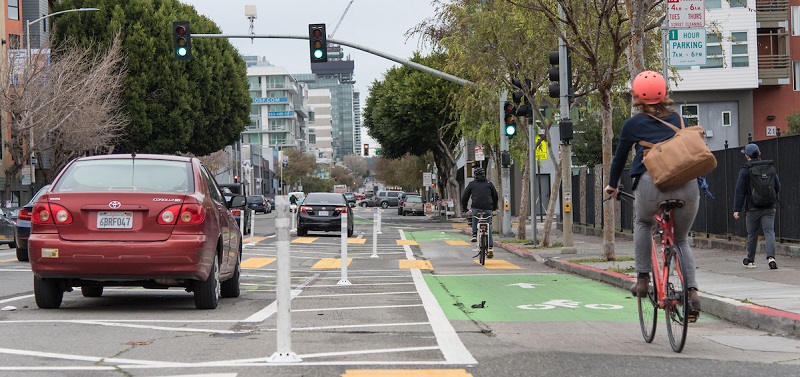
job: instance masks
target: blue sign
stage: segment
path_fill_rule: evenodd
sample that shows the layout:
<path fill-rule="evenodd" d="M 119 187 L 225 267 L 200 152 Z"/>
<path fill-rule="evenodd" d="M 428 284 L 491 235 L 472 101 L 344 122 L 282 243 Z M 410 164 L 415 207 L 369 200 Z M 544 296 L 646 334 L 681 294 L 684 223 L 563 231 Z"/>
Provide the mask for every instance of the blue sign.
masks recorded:
<path fill-rule="evenodd" d="M 254 98 L 252 99 L 252 103 L 256 104 L 265 103 L 279 103 L 288 102 L 288 97 L 261 97 L 259 98 Z"/>
<path fill-rule="evenodd" d="M 294 111 L 279 111 L 275 112 L 268 112 L 268 117 L 276 117 L 289 116 L 293 116 L 295 115 Z"/>

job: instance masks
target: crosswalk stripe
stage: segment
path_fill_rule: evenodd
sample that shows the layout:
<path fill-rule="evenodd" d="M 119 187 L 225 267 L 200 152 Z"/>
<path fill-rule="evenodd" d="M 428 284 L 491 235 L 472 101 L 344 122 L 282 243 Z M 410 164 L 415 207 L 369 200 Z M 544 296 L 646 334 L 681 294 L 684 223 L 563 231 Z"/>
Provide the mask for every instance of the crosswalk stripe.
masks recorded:
<path fill-rule="evenodd" d="M 276 258 L 248 258 L 241 263 L 241 268 L 259 268 L 267 265 L 276 261 Z"/>
<path fill-rule="evenodd" d="M 243 242 L 247 243 L 251 242 L 256 243 L 258 243 L 268 238 L 269 237 L 261 237 L 257 236 L 253 237 L 254 236 L 249 236 L 245 238 L 243 238 Z"/>
<path fill-rule="evenodd" d="M 401 245 L 418 246 L 419 244 L 419 243 L 413 240 L 405 240 L 399 239 L 397 240 L 396 241 L 397 245 Z"/>
<path fill-rule="evenodd" d="M 467 242 L 462 240 L 446 240 L 446 243 L 453 246 L 467 246 L 471 244 Z"/>
<path fill-rule="evenodd" d="M 462 223 L 454 223 L 450 225 L 452 225 L 452 228 L 457 229 L 466 229 L 470 228 L 470 224 Z"/>
<path fill-rule="evenodd" d="M 311 243 L 317 240 L 319 238 L 313 237 L 299 237 L 294 240 L 290 242 L 293 243 L 305 243 L 303 244 Z"/>
<path fill-rule="evenodd" d="M 18 260 L 16 259 L 8 259 L 6 260 L 0 260 L 0 263 L 9 262 L 13 262 Z"/>
<path fill-rule="evenodd" d="M 365 238 L 348 238 L 347 241 L 348 244 L 365 244 L 366 240 Z"/>
<path fill-rule="evenodd" d="M 521 268 L 507 261 L 503 260 L 486 259 L 484 267 L 488 269 L 521 269 Z M 474 260 L 475 262 L 479 264 L 479 260 Z"/>
<path fill-rule="evenodd" d="M 405 269 L 434 270 L 434 269 L 430 261 L 424 260 L 399 260 L 399 269 Z"/>
<path fill-rule="evenodd" d="M 340 258 L 323 258 L 313 265 L 311 269 L 335 269 L 341 267 L 342 261 Z M 347 265 L 349 266 L 353 258 L 347 258 Z"/>

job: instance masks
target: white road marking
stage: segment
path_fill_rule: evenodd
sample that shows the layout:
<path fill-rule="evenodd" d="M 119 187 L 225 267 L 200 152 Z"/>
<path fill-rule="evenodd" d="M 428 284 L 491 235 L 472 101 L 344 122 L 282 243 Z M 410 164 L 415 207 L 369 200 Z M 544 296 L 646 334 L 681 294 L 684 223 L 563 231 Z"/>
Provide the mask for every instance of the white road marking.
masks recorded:
<path fill-rule="evenodd" d="M 293 312 L 310 312 L 325 311 L 348 310 L 375 309 L 399 308 L 410 307 L 417 307 L 424 306 L 421 304 L 411 304 L 407 305 L 388 305 L 374 306 L 352 307 L 324 308 L 308 309 L 296 309 L 290 310 Z"/>
<path fill-rule="evenodd" d="M 18 350 L 4 348 L 0 348 L 0 353 L 18 355 L 67 360 L 84 361 L 95 363 L 101 362 L 114 363 L 123 363 L 143 365 L 148 365 L 181 366 L 192 365 L 188 363 L 183 363 L 156 361 L 139 360 L 119 358 L 112 358 L 74 355 L 58 353 Z"/>
<path fill-rule="evenodd" d="M 359 286 L 384 286 L 388 285 L 393 286 L 400 285 L 415 284 L 412 282 L 395 282 L 393 283 L 360 283 Z M 331 284 L 333 285 L 316 285 L 308 288 L 334 287 L 341 286 L 336 284 Z"/>
<path fill-rule="evenodd" d="M 366 293 L 344 294 L 317 295 L 307 295 L 296 297 L 299 298 L 321 298 L 336 297 L 359 296 L 385 295 L 413 294 L 418 294 L 414 290 L 409 292 L 388 292 Z"/>
<path fill-rule="evenodd" d="M 329 330 L 336 329 L 353 328 L 376 327 L 386 327 L 409 326 L 413 326 L 430 325 L 430 322 L 411 322 L 409 323 L 397 323 L 375 324 L 344 325 L 324 326 L 311 327 L 299 328 L 292 328 L 292 331 L 306 331 Z"/>
<path fill-rule="evenodd" d="M 0 300 L 0 304 L 4 304 L 5 303 L 34 297 L 34 295 L 32 294 L 30 295 L 26 295 L 14 297 L 2 300 Z"/>
<path fill-rule="evenodd" d="M 202 333 L 225 334 L 237 334 L 250 333 L 250 331 L 241 331 L 219 330 L 208 329 L 186 328 L 182 327 L 178 328 L 157 326 L 153 326 L 139 325 L 116 322 L 86 321 L 87 320 L 76 320 L 71 323 L 106 326 L 113 327 L 118 327 L 137 328 L 155 330 L 168 331 L 183 332 Z"/>

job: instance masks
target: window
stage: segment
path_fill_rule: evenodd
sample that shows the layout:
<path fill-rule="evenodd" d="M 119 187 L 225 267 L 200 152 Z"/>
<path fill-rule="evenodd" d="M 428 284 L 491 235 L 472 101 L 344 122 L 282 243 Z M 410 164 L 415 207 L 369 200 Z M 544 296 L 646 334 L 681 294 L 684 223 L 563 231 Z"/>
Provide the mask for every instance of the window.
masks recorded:
<path fill-rule="evenodd" d="M 729 111 L 724 111 L 721 113 L 722 125 L 724 127 L 730 127 L 731 125 L 731 112 Z"/>
<path fill-rule="evenodd" d="M 717 9 L 721 8 L 721 6 L 722 0 L 705 0 L 705 5 L 707 9 Z"/>
<path fill-rule="evenodd" d="M 314 133 L 310 133 L 308 136 L 309 142 L 311 144 L 316 144 L 316 135 Z"/>
<path fill-rule="evenodd" d="M 747 7 L 747 0 L 730 0 L 730 7 L 733 8 L 743 8 Z"/>
<path fill-rule="evenodd" d="M 8 0 L 8 19 L 11 20 L 20 20 L 19 9 L 19 0 Z"/>
<path fill-rule="evenodd" d="M 791 6 L 791 30 L 792 36 L 800 36 L 800 6 Z"/>
<path fill-rule="evenodd" d="M 681 105 L 681 113 L 685 119 L 686 123 L 686 126 L 694 126 L 699 124 L 699 105 Z"/>
<path fill-rule="evenodd" d="M 269 119 L 269 131 L 282 131 L 286 130 L 286 119 Z"/>
<path fill-rule="evenodd" d="M 712 33 L 707 34 L 706 47 L 707 63 L 700 68 L 723 68 L 723 61 L 724 57 L 722 51 L 720 36 Z"/>
<path fill-rule="evenodd" d="M 21 36 L 16 34 L 9 34 L 9 49 L 21 49 Z"/>
<path fill-rule="evenodd" d="M 794 91 L 800 91 L 800 61 L 794 61 L 793 60 L 792 65 L 793 87 Z"/>
<path fill-rule="evenodd" d="M 286 140 L 286 135 L 285 133 L 281 133 L 279 134 L 271 134 L 270 137 L 270 145 L 277 145 L 275 144 L 281 145 L 285 144 Z"/>
<path fill-rule="evenodd" d="M 731 35 L 731 54 L 732 58 L 731 65 L 733 67 L 749 67 L 749 62 L 747 36 L 747 32 L 732 32 Z"/>

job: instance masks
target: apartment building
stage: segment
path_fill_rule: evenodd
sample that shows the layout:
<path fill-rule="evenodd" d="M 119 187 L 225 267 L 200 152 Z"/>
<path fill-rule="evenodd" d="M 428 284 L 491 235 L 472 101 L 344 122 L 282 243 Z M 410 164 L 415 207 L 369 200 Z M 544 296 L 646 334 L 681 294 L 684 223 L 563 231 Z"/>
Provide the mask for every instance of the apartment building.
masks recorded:
<path fill-rule="evenodd" d="M 316 157 L 316 162 L 333 166 L 333 148 L 331 108 L 331 93 L 329 89 L 310 89 L 308 92 L 308 104 L 312 109 L 313 118 L 308 121 L 308 146 L 309 152 Z"/>

